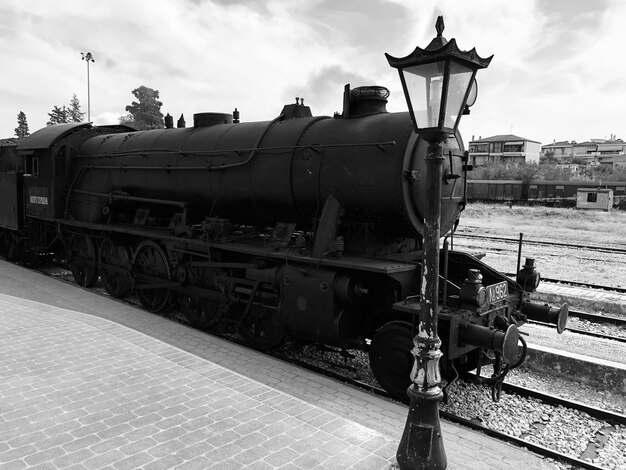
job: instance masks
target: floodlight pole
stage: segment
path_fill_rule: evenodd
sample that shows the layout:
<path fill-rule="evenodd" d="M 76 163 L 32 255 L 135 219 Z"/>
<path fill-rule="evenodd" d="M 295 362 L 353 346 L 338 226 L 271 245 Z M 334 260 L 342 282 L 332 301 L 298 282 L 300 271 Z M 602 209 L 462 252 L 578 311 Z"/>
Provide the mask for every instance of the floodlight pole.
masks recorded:
<path fill-rule="evenodd" d="M 87 63 L 87 77 L 88 99 L 88 117 L 87 121 L 91 123 L 90 114 L 90 78 L 89 63 L 91 62 L 95 62 L 94 58 L 90 52 L 84 53 L 81 52 L 82 58 L 83 61 L 84 59 Z"/>

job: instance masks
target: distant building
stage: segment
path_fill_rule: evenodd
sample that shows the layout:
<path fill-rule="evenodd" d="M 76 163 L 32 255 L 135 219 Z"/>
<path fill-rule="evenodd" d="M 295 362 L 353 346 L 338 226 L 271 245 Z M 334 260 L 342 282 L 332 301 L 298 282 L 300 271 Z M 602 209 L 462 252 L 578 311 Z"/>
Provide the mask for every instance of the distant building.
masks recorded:
<path fill-rule="evenodd" d="M 480 138 L 469 143 L 469 153 L 470 163 L 475 166 L 482 166 L 494 163 L 538 163 L 541 149 L 541 143 L 514 135 L 498 135 L 486 138 Z"/>
<path fill-rule="evenodd" d="M 601 209 L 607 211 L 611 211 L 613 204 L 613 189 L 593 188 L 579 188 L 577 191 L 577 202 L 576 207 L 582 209 Z"/>
<path fill-rule="evenodd" d="M 574 143 L 568 141 L 560 142 L 555 142 L 552 144 L 545 145 L 541 147 L 541 152 L 543 156 L 552 156 L 560 161 L 558 163 L 570 163 L 573 153 L 573 147 Z"/>
<path fill-rule="evenodd" d="M 589 141 L 578 143 L 576 141 L 568 142 L 557 142 L 542 146 L 541 150 L 542 156 L 551 156 L 557 159 L 560 165 L 568 165 L 577 163 L 584 165 L 593 164 L 617 166 L 626 166 L 626 142 L 612 135 L 609 140 L 603 139 L 592 139 Z"/>

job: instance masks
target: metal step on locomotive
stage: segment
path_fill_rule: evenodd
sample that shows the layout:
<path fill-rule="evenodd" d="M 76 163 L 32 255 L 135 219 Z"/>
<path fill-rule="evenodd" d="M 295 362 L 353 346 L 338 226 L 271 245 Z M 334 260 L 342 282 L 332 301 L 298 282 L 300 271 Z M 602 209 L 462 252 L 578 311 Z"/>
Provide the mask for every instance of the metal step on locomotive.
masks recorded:
<path fill-rule="evenodd" d="M 8 258 L 30 260 L 53 255 L 66 260 L 78 285 L 92 287 L 99 278 L 109 295 L 120 299 L 133 293 L 147 310 L 158 312 L 177 304 L 192 324 L 203 329 L 228 328 L 259 349 L 275 348 L 287 338 L 339 347 L 368 349 L 372 371 L 382 386 L 395 397 L 405 400 L 414 358 L 410 352 L 417 319 L 423 255 L 424 157 L 428 143 L 413 130 L 409 112 L 387 113 L 388 89 L 377 86 L 353 88 L 345 85 L 343 111 L 332 116 L 314 116 L 302 100 L 286 105 L 275 119 L 267 122 L 239 122 L 238 114 L 196 113 L 193 127 L 173 127 L 169 118 L 165 129 L 138 132 L 122 125 L 97 126 L 87 123 L 61 124 L 40 129 L 18 144 L 16 161 L 1 163 L 0 245 Z M 561 332 L 567 320 L 567 307 L 556 309 L 530 303 L 527 298 L 540 279 L 531 262 L 514 281 L 470 254 L 449 249 L 446 236 L 441 258 L 439 333 L 442 340 L 443 374 L 451 381 L 458 371 L 467 371 L 488 362 L 495 362 L 497 380 L 523 360 L 517 327 L 529 318 L 558 324 Z M 451 234 L 466 203 L 467 154 L 458 133 L 443 142 L 444 156 L 441 234 Z"/>

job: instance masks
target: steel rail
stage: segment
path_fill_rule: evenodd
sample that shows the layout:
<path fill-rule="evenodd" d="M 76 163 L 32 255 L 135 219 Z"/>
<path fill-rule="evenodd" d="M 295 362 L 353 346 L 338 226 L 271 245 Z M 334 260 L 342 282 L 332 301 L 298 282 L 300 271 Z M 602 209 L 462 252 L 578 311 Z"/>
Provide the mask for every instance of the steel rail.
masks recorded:
<path fill-rule="evenodd" d="M 501 389 L 509 393 L 513 393 L 525 397 L 535 398 L 540 400 L 547 404 L 557 406 L 561 406 L 583 412 L 596 419 L 605 421 L 611 424 L 626 426 L 626 415 L 602 409 L 571 400 L 564 399 L 552 394 L 538 391 L 521 386 L 504 382 Z"/>
<path fill-rule="evenodd" d="M 542 276 L 540 281 L 548 283 L 561 284 L 578 287 L 587 288 L 598 290 L 604 290 L 612 292 L 622 293 L 626 293 L 626 288 L 617 287 L 611 286 L 600 285 L 586 282 L 574 281 L 551 278 L 544 277 Z M 503 273 L 506 275 L 514 279 L 516 275 L 515 273 Z"/>
<path fill-rule="evenodd" d="M 582 468 L 592 470 L 605 470 L 604 467 L 600 467 L 592 463 L 564 453 L 531 442 L 490 428 L 473 420 L 460 417 L 452 413 L 440 410 L 440 415 L 449 421 L 483 432 L 491 437 L 507 442 L 511 443 L 517 446 L 526 448 L 542 456 L 549 457 Z M 328 370 L 301 360 L 289 357 L 283 354 L 271 353 L 272 357 L 283 360 L 308 370 L 339 381 L 346 384 L 359 388 L 364 389 L 375 395 L 394 401 L 385 391 L 379 388 Z M 623 415 L 618 415 L 617 420 L 626 419 Z M 508 384 L 504 383 L 502 389 L 508 388 Z M 541 392 L 533 392 L 538 396 Z"/>
<path fill-rule="evenodd" d="M 582 329 L 574 328 L 568 326 L 567 331 L 578 334 L 593 337 L 595 338 L 626 343 L 626 337 L 622 337 L 618 336 L 608 335 Z M 556 328 L 556 325 L 533 320 L 528 320 L 528 324 L 534 324 L 543 326 L 551 328 Z"/>
<path fill-rule="evenodd" d="M 568 315 L 573 316 L 596 323 L 607 323 L 612 325 L 621 326 L 626 326 L 626 318 L 619 317 L 608 315 L 602 315 L 596 314 L 573 310 L 570 310 Z"/>
<path fill-rule="evenodd" d="M 523 244 L 532 245 L 537 245 L 558 246 L 568 248 L 582 249 L 601 252 L 626 254 L 626 248 L 613 247 L 609 248 L 605 246 L 591 245 L 572 244 L 560 242 L 531 240 L 526 239 Z M 455 232 L 455 237 L 479 239 L 498 241 L 514 243 L 520 243 L 518 238 L 503 237 L 484 235 L 477 235 L 459 232 Z"/>
<path fill-rule="evenodd" d="M 542 282 L 566 285 L 578 287 L 587 288 L 598 290 L 605 290 L 611 292 L 626 293 L 626 288 L 612 286 L 600 285 L 586 282 L 566 280 L 561 279 L 549 278 L 541 276 L 541 280 Z M 516 275 L 515 273 L 502 273 L 511 278 L 515 279 Z"/>
<path fill-rule="evenodd" d="M 612 291 L 620 293 L 626 293 L 626 288 L 624 288 L 609 286 L 599 285 L 591 283 L 576 281 L 563 280 L 550 278 L 543 278 L 542 276 L 542 281 L 553 283 L 563 284 L 570 285 L 578 287 L 585 287 L 593 289 L 601 290 Z"/>

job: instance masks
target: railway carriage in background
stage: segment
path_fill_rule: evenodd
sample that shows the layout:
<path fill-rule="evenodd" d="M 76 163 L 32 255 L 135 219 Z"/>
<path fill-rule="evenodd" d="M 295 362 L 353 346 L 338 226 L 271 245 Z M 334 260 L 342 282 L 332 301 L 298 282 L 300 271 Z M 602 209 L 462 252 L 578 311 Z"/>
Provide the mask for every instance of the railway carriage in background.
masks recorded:
<path fill-rule="evenodd" d="M 621 207 L 626 203 L 626 182 L 614 181 L 603 182 L 587 181 L 548 181 L 534 180 L 530 181 L 512 180 L 467 180 L 467 196 L 469 201 L 504 202 L 570 206 L 575 207 L 576 203 L 578 190 L 585 188 L 608 189 L 612 190 L 614 195 L 614 205 Z"/>
<path fill-rule="evenodd" d="M 229 333 L 259 349 L 275 348 L 287 338 L 345 348 L 367 348 L 373 373 L 383 387 L 399 399 L 405 399 L 412 365 L 413 336 L 418 319 L 407 303 L 420 295 L 424 196 L 422 177 L 427 142 L 413 130 L 410 114 L 386 112 L 388 92 L 384 87 L 361 87 L 352 90 L 346 85 L 343 112 L 332 117 L 314 116 L 301 101 L 287 105 L 272 121 L 240 123 L 227 113 L 195 114 L 193 127 L 138 131 L 122 126 L 94 126 L 88 123 L 64 124 L 43 128 L 19 143 L 20 167 L 0 174 L 3 202 L 0 211 L 1 244 L 8 258 L 28 260 L 50 257 L 66 260 L 78 285 L 93 286 L 100 279 L 105 290 L 116 299 L 134 294 L 146 309 L 156 312 L 178 306 L 195 327 Z M 449 249 L 446 238 L 441 258 L 439 333 L 442 343 L 444 375 L 451 381 L 458 373 L 495 360 L 497 381 L 520 362 L 518 326 L 530 318 L 557 324 L 561 332 L 567 322 L 567 309 L 529 303 L 528 296 L 537 286 L 540 276 L 529 262 L 514 281 L 470 254 Z M 443 144 L 445 157 L 441 225 L 447 235 L 455 229 L 466 201 L 467 156 L 460 135 L 450 135 Z"/>

